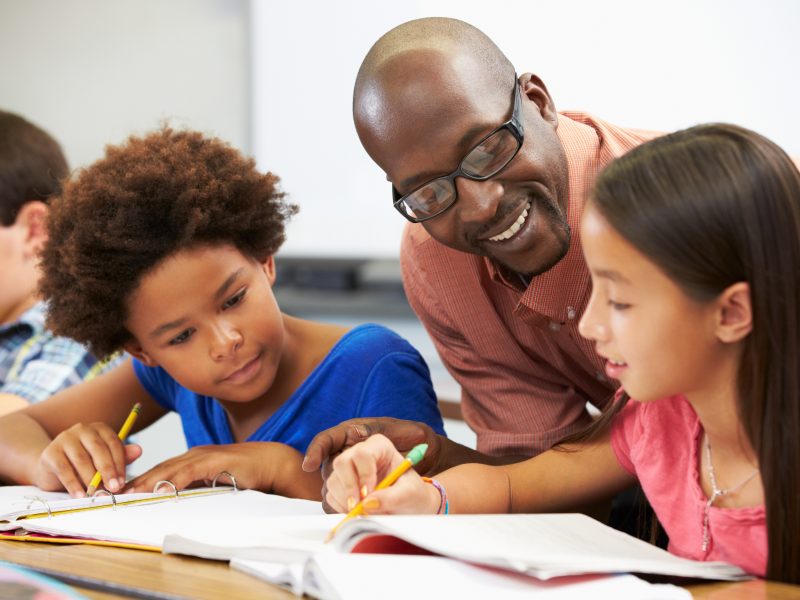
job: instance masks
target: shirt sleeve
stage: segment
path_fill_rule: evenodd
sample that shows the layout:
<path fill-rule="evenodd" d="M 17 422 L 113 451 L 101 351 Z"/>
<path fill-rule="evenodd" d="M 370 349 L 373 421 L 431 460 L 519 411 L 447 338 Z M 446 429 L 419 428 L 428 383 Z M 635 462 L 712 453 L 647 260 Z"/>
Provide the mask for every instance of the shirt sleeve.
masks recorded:
<path fill-rule="evenodd" d="M 92 372 L 98 361 L 85 347 L 71 339 L 46 334 L 41 337 L 41 341 L 24 358 L 14 374 L 0 385 L 0 393 L 20 396 L 32 403 L 40 402 L 61 390 L 82 381 Z M 104 369 L 106 364 L 100 364 Z"/>
<path fill-rule="evenodd" d="M 141 384 L 145 389 L 158 404 L 167 410 L 172 411 L 176 411 L 175 402 L 177 391 L 177 384 L 174 379 L 170 376 L 160 367 L 150 367 L 143 364 L 138 359 L 134 358 L 133 363 L 134 373 Z"/>
<path fill-rule="evenodd" d="M 562 375 L 543 363 L 537 367 L 535 357 L 528 356 L 511 358 L 512 353 L 521 354 L 522 350 L 509 340 L 507 360 L 492 360 L 479 354 L 464 331 L 459 328 L 437 298 L 431 281 L 407 228 L 401 253 L 401 264 L 404 286 L 409 302 L 430 336 L 445 366 L 462 388 L 462 412 L 467 423 L 477 436 L 477 449 L 485 454 L 532 456 L 550 448 L 563 438 L 588 426 L 592 422 L 585 405 L 590 399 Z M 533 368 L 521 370 L 522 364 L 534 364 Z M 548 373 L 547 378 L 536 373 Z"/>
<path fill-rule="evenodd" d="M 365 382 L 356 415 L 360 417 L 382 416 L 427 423 L 437 434 L 445 435 L 444 427 L 430 378 L 429 370 L 421 355 L 409 345 L 409 351 L 393 351 L 380 358 L 373 366 Z"/>

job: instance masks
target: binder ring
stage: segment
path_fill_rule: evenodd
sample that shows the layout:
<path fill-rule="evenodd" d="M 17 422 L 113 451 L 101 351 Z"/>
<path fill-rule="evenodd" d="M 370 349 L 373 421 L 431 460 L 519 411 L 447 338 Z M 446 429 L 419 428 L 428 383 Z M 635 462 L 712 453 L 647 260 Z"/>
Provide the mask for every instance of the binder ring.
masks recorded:
<path fill-rule="evenodd" d="M 38 502 L 44 505 L 48 515 L 48 519 L 52 517 L 52 512 L 48 502 L 42 498 L 38 496 L 35 496 L 27 498 L 31 499 L 26 508 L 26 510 L 30 509 L 34 504 Z"/>
<path fill-rule="evenodd" d="M 112 510 L 116 510 L 117 506 L 117 502 L 116 498 L 114 494 L 105 489 L 97 489 L 92 496 L 92 503 L 100 494 L 107 494 L 111 497 L 112 505 Z"/>
<path fill-rule="evenodd" d="M 160 487 L 167 485 L 171 487 L 174 493 L 174 496 L 177 501 L 179 494 L 177 488 L 174 483 L 168 480 L 160 480 L 155 484 L 153 489 L 153 493 L 157 493 Z"/>
<path fill-rule="evenodd" d="M 234 492 L 238 491 L 238 488 L 235 476 L 229 472 L 225 471 L 221 471 L 221 472 L 217 474 L 214 478 L 212 482 L 212 488 L 216 488 L 217 481 L 220 477 L 227 476 L 231 480 Z"/>

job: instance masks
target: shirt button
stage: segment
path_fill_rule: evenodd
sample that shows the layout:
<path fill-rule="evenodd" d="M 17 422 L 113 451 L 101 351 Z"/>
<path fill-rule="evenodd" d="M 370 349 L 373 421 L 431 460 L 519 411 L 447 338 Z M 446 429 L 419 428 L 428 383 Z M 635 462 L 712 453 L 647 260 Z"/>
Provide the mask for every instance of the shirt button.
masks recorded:
<path fill-rule="evenodd" d="M 561 326 L 561 324 L 555 321 L 551 321 L 549 324 L 549 329 L 554 332 L 556 332 L 560 330 Z"/>
<path fill-rule="evenodd" d="M 574 307 L 570 306 L 568 307 L 567 308 L 567 317 L 569 320 L 573 320 L 576 316 L 576 311 Z"/>

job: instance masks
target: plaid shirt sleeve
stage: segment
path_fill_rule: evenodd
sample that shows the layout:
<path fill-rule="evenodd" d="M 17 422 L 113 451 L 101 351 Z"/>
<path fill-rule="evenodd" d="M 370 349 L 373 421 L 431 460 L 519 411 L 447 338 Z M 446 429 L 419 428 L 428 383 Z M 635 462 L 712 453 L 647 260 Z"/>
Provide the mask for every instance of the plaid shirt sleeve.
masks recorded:
<path fill-rule="evenodd" d="M 42 401 L 62 389 L 109 370 L 121 362 L 123 356 L 117 355 L 106 361 L 99 361 L 80 344 L 70 339 L 53 335 L 48 332 L 40 335 L 31 348 L 27 349 L 25 356 L 15 371 L 0 387 L 0 393 L 17 395 L 33 403 Z"/>

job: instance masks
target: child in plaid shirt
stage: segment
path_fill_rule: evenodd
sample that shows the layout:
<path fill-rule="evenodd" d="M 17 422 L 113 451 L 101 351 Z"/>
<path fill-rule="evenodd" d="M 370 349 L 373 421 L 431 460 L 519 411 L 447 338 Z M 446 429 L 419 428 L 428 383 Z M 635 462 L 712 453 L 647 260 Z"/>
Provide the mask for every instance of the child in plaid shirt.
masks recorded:
<path fill-rule="evenodd" d="M 17 115 L 0 110 L 0 416 L 44 399 L 64 388 L 90 377 L 105 367 L 84 346 L 68 338 L 56 336 L 46 329 L 44 322 L 45 304 L 37 298 L 38 269 L 38 253 L 47 237 L 45 222 L 48 211 L 47 202 L 50 197 L 60 192 L 60 180 L 68 175 L 68 166 L 58 143 L 44 131 Z"/>

